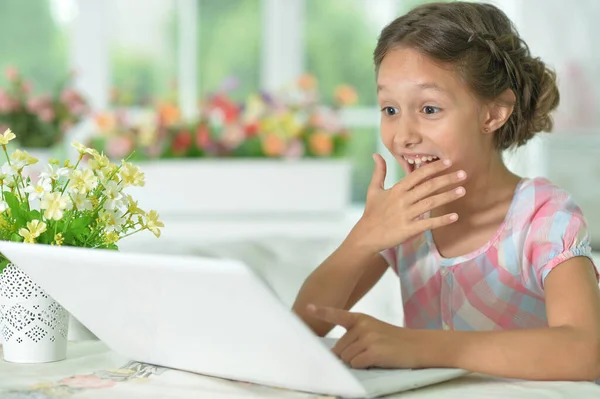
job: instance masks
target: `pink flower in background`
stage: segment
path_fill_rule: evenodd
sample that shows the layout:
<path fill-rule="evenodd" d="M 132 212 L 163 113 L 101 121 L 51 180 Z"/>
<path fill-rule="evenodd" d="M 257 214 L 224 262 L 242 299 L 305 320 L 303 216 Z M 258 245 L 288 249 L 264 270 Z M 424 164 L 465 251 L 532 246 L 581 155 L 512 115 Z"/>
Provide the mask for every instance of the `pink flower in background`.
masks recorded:
<path fill-rule="evenodd" d="M 132 139 L 128 137 L 116 136 L 117 137 L 110 138 L 107 144 L 107 155 L 112 158 L 122 158 L 130 154 L 133 149 L 134 144 Z"/>
<path fill-rule="evenodd" d="M 0 112 L 6 113 L 10 112 L 14 110 L 14 100 L 4 91 L 0 89 Z"/>
<path fill-rule="evenodd" d="M 32 92 L 33 88 L 33 84 L 29 81 L 26 81 L 22 83 L 22 89 L 25 94 L 28 94 Z"/>
<path fill-rule="evenodd" d="M 79 101 L 79 96 L 77 92 L 73 89 L 69 88 L 70 89 L 66 89 L 62 92 L 60 97 L 62 101 L 66 103 L 75 102 Z"/>
<path fill-rule="evenodd" d="M 29 112 L 35 113 L 39 113 L 44 110 L 51 108 L 51 99 L 49 95 L 43 95 L 36 97 L 34 97 L 28 100 L 27 104 L 27 108 Z"/>
<path fill-rule="evenodd" d="M 226 126 L 222 140 L 223 144 L 228 148 L 235 148 L 239 146 L 244 140 L 246 138 L 245 133 L 241 126 L 235 124 L 231 124 Z"/>
<path fill-rule="evenodd" d="M 95 389 L 110 388 L 117 384 L 114 380 L 104 379 L 91 375 L 77 375 L 72 377 L 66 378 L 60 381 L 60 384 L 65 385 L 72 388 L 91 389 Z"/>
<path fill-rule="evenodd" d="M 11 66 L 10 66 L 5 69 L 5 76 L 7 80 L 12 81 L 18 79 L 19 75 L 19 74 L 16 68 Z"/>
<path fill-rule="evenodd" d="M 76 103 L 74 104 L 69 104 L 67 105 L 69 112 L 70 113 L 77 116 L 81 115 L 87 112 L 87 107 L 85 104 L 81 103 Z"/>
<path fill-rule="evenodd" d="M 44 122 L 49 123 L 53 121 L 55 117 L 55 115 L 54 111 L 50 108 L 46 108 L 41 110 L 38 112 L 38 117 Z"/>
<path fill-rule="evenodd" d="M 295 140 L 291 141 L 286 152 L 285 157 L 294 159 L 301 158 L 305 153 L 305 147 L 303 143 L 299 140 Z"/>

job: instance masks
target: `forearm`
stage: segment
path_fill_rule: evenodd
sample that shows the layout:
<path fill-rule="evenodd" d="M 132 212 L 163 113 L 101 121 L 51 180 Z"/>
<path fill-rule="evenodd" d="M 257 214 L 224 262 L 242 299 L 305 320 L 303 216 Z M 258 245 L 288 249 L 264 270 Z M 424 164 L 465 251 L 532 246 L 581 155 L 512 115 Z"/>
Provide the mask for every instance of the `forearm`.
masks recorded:
<path fill-rule="evenodd" d="M 306 310 L 307 305 L 311 303 L 318 305 L 345 309 L 360 280 L 371 265 L 376 257 L 382 257 L 378 254 L 373 254 L 362 250 L 355 244 L 350 236 L 306 279 L 301 288 L 292 309 L 319 335 L 324 335 L 332 329 L 332 325 L 308 316 Z"/>
<path fill-rule="evenodd" d="M 564 327 L 493 332 L 471 332 L 426 330 L 417 332 L 425 338 L 423 347 L 425 351 L 423 361 L 424 367 L 454 367 L 476 372 L 504 377 L 534 380 L 594 380 L 600 378 L 600 341 L 597 334 L 589 333 L 573 327 Z"/>

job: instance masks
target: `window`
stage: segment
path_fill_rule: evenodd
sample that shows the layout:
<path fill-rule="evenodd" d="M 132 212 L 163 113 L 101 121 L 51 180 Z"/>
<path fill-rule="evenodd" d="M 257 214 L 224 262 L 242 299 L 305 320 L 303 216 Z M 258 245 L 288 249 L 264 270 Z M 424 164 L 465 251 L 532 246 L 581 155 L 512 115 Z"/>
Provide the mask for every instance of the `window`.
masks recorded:
<path fill-rule="evenodd" d="M 38 0 L 1 0 L 0 5 L 0 24 L 4 33 L 0 37 L 0 69 L 4 72 L 7 67 L 13 67 L 33 85 L 34 92 L 47 92 L 55 89 L 58 82 L 64 79 L 68 73 L 68 33 L 67 28 L 69 20 L 68 5 L 64 1 Z"/>
<path fill-rule="evenodd" d="M 325 100 L 331 102 L 335 86 L 344 83 L 350 84 L 357 90 L 360 105 L 373 106 L 376 102 L 375 76 L 372 60 L 372 55 L 376 42 L 379 26 L 368 17 L 369 10 L 374 10 L 373 4 L 368 1 L 358 0 L 306 0 L 305 44 L 306 48 L 306 69 L 318 79 Z"/>
<path fill-rule="evenodd" d="M 259 91 L 261 28 L 261 0 L 198 0 L 198 31 L 199 99 L 219 89 L 229 89 L 232 98 L 239 101 L 245 99 L 249 94 Z"/>
<path fill-rule="evenodd" d="M 175 0 L 111 0 L 107 12 L 111 26 L 110 49 L 111 101 L 112 105 L 129 106 L 146 106 L 156 100 L 176 100 L 176 63 L 177 59 L 176 30 L 177 17 Z"/>

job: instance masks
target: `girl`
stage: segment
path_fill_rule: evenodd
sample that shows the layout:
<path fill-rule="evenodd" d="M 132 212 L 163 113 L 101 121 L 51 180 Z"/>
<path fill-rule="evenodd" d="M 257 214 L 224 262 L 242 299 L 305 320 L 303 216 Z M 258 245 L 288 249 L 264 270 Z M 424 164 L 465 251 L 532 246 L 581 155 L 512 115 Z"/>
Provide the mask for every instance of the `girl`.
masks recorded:
<path fill-rule="evenodd" d="M 600 378 L 600 294 L 584 217 L 568 193 L 543 178 L 525 179 L 510 172 L 502 161 L 502 151 L 524 144 L 538 132 L 552 130 L 551 112 L 560 103 L 555 74 L 530 52 L 505 14 L 490 4 L 455 2 L 422 5 L 392 22 L 382 32 L 374 53 L 383 142 L 408 175 L 389 190 L 382 188 L 387 168 L 382 157 L 375 154 L 375 168 L 362 217 L 337 250 L 306 279 L 292 308 L 318 336 L 325 336 L 335 324 L 347 329 L 332 351 L 355 368 L 377 367 L 396 368 L 453 367 L 504 377 L 545 380 L 594 380 Z M 399 274 L 405 317 L 405 328 L 386 324 L 369 316 L 348 311 L 378 281 L 389 265 Z"/>

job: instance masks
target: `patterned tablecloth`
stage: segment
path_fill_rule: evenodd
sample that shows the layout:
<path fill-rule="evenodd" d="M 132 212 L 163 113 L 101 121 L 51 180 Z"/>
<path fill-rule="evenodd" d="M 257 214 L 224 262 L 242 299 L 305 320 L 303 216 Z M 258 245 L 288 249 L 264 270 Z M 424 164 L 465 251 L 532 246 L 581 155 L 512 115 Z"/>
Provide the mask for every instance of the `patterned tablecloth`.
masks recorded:
<path fill-rule="evenodd" d="M 53 363 L 27 365 L 10 363 L 0 360 L 0 399 L 78 399 L 83 398 L 114 399 L 217 398 L 221 399 L 238 398 L 283 398 L 314 399 L 326 397 L 203 376 L 131 361 L 116 354 L 99 341 L 69 342 L 67 360 Z M 391 397 L 425 399 L 430 398 L 459 399 L 512 398 L 600 398 L 600 385 L 583 382 L 535 382 L 499 379 L 478 375 L 470 375 L 459 379 L 413 391 L 394 395 Z"/>

